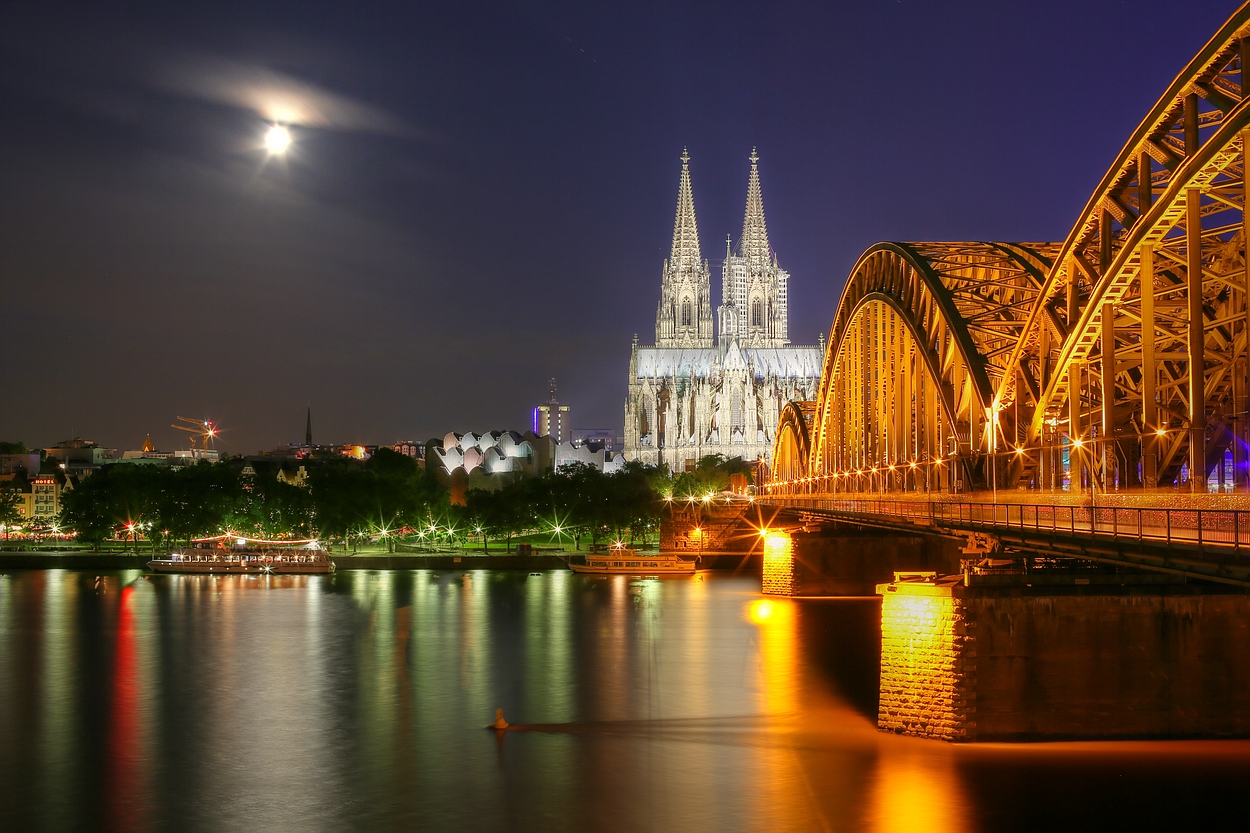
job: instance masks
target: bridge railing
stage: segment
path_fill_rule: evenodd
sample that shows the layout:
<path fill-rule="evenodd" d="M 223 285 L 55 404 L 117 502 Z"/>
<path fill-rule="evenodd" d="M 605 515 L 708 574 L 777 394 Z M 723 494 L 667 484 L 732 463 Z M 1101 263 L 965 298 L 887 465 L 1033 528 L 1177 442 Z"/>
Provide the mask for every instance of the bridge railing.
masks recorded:
<path fill-rule="evenodd" d="M 841 499 L 806 496 L 779 496 L 771 500 L 793 507 L 865 516 L 904 518 L 917 523 L 976 528 L 1008 528 L 1183 545 L 1226 548 L 1250 554 L 1250 511 L 1237 510 L 1112 507 L 1077 505 L 953 502 L 896 501 L 881 499 Z"/>

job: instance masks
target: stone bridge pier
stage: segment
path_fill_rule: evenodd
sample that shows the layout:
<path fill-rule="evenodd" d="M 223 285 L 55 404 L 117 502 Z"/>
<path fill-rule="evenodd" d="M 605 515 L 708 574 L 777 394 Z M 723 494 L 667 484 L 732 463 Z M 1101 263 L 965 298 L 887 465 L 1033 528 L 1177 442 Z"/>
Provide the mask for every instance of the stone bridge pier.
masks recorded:
<path fill-rule="evenodd" d="M 956 741 L 1233 737 L 1250 737 L 1250 596 L 1216 586 L 1187 583 L 1182 577 L 1119 574 L 1092 570 L 1085 572 L 935 576 L 904 576 L 882 585 L 882 639 L 878 726 L 885 731 Z"/>

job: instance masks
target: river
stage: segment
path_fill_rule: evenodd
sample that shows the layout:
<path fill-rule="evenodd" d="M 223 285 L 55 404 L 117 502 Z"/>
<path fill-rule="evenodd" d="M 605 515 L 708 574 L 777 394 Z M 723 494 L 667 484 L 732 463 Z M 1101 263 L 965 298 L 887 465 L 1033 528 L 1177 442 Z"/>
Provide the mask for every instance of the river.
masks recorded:
<path fill-rule="evenodd" d="M 567 572 L 347 571 L 315 577 L 187 576 L 33 570 L 0 572 L 0 828 L 25 831 L 637 831 L 851 831 L 1180 830 L 1244 824 L 1250 777 L 1250 741 L 954 745 L 881 734 L 875 728 L 879 603 L 874 599 L 788 600 L 761 598 L 756 579 L 717 573 L 669 580 L 579 577 Z M 520 729 L 500 735 L 486 730 L 498 707 Z"/>

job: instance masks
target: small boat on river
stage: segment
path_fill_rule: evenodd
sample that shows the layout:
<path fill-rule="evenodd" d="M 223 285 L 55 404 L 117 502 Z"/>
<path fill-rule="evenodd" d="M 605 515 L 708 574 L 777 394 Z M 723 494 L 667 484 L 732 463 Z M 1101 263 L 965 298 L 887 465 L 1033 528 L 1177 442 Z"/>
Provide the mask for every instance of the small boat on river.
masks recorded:
<path fill-rule="evenodd" d="M 619 574 L 637 576 L 682 575 L 694 575 L 696 571 L 696 561 L 684 559 L 676 555 L 640 554 L 632 550 L 623 548 L 614 548 L 605 553 L 597 553 L 587 554 L 585 564 L 569 563 L 569 567 L 576 573 L 602 575 L 614 575 Z"/>
<path fill-rule="evenodd" d="M 155 573 L 224 574 L 321 574 L 334 572 L 335 567 L 329 556 L 324 550 L 312 548 L 270 550 L 214 547 L 210 548 L 191 548 L 171 552 L 163 558 L 154 558 L 146 565 Z"/>

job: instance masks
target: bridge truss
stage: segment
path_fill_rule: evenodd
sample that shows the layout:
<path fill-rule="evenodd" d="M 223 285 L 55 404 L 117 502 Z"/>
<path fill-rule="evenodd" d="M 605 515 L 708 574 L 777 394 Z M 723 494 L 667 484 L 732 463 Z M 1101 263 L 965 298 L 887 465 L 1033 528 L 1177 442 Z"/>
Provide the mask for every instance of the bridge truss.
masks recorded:
<path fill-rule="evenodd" d="M 777 433 L 771 487 L 774 491 L 827 492 L 973 490 L 1022 486 L 1033 489 L 1154 487 L 1186 482 L 1193 491 L 1207 492 L 1208 477 L 1224 477 L 1231 456 L 1231 481 L 1246 488 L 1250 439 L 1250 283 L 1245 152 L 1250 139 L 1250 8 L 1249 3 L 1238 10 L 1175 80 L 1126 143 L 1063 243 L 880 243 L 865 251 L 850 274 L 833 322 L 817 402 L 790 404 Z"/>

